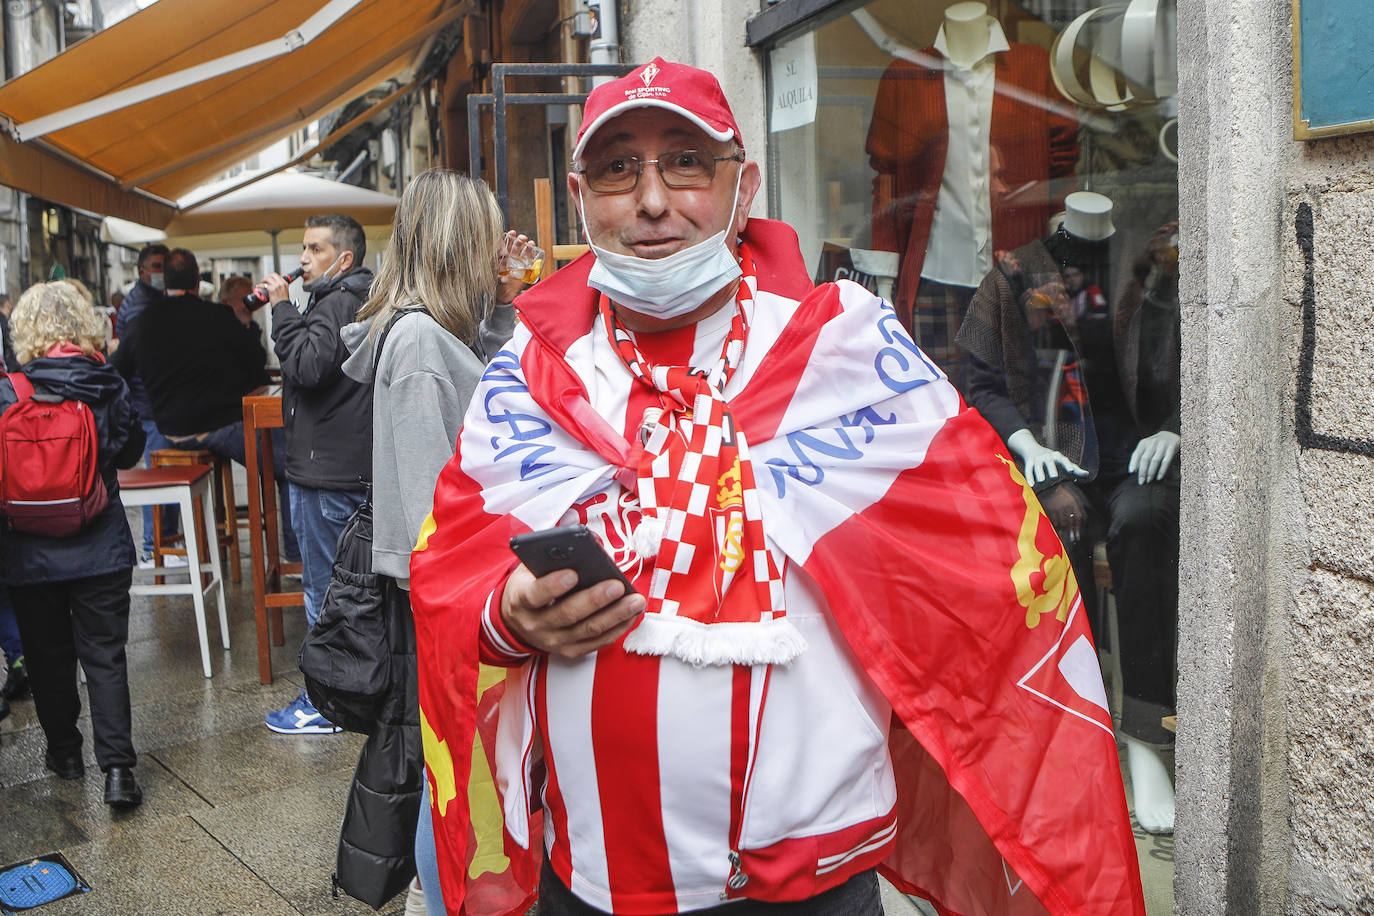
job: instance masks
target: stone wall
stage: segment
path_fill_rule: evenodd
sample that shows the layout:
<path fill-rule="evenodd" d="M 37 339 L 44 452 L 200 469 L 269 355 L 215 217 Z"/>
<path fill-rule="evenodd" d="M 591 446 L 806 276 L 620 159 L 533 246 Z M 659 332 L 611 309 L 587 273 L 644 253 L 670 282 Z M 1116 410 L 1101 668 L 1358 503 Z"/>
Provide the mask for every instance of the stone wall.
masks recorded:
<path fill-rule="evenodd" d="M 1374 912 L 1374 797 L 1367 776 L 1374 761 L 1374 409 L 1374 264 L 1367 255 L 1374 207 L 1373 137 L 1293 142 L 1291 4 L 1277 0 L 1206 0 L 1180 5 L 1182 275 L 1184 319 L 1184 490 L 1180 651 L 1176 897 L 1178 914 L 1247 913 L 1338 914 Z"/>
<path fill-rule="evenodd" d="M 1307 539 L 1309 569 L 1302 570 L 1289 632 L 1288 784 L 1291 797 L 1289 912 L 1295 914 L 1374 913 L 1374 791 L 1367 776 L 1374 768 L 1374 367 L 1374 264 L 1368 254 L 1374 234 L 1374 136 L 1362 136 L 1292 144 L 1287 167 L 1287 197 L 1280 237 L 1286 254 L 1284 293 L 1291 324 L 1298 325 L 1295 364 L 1295 418 L 1302 517 Z"/>

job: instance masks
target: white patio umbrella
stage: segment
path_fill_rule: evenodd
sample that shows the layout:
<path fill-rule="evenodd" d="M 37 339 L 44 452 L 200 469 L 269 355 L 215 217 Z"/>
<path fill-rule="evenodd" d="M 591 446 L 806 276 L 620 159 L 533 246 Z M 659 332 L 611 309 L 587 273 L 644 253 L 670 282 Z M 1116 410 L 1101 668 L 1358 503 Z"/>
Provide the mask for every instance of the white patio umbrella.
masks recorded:
<path fill-rule="evenodd" d="M 335 211 L 356 218 L 363 226 L 371 250 L 380 251 L 388 239 L 397 199 L 392 196 L 287 169 L 225 193 L 221 190 L 243 183 L 243 176 L 197 189 L 194 195 L 179 202 L 180 211 L 164 231 L 107 217 L 102 232 L 108 240 L 132 246 L 160 240 L 171 247 L 185 247 L 204 257 L 236 257 L 272 254 L 275 263 L 280 264 L 278 234 L 285 231 L 292 246 L 297 240 L 290 235 L 302 231 L 308 216 Z"/>

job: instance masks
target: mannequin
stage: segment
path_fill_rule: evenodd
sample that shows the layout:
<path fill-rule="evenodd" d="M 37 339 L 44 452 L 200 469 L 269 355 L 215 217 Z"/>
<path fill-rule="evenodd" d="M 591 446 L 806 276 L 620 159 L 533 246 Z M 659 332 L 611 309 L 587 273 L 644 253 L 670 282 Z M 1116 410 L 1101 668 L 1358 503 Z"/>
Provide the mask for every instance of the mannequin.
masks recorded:
<path fill-rule="evenodd" d="M 922 348 L 948 372 L 956 387 L 963 388 L 962 359 L 953 339 L 975 289 L 994 264 L 994 251 L 1023 245 L 1039 236 L 1050 214 L 1049 179 L 1072 174 L 1077 160 L 1077 124 L 1069 108 L 1059 111 L 1044 101 L 1055 97 L 1047 52 L 1039 46 L 1009 43 L 1001 25 L 983 2 L 957 2 L 947 8 L 932 47 L 919 51 L 902 48 L 863 10 L 852 15 L 880 49 L 896 57 L 880 81 L 866 146 L 875 175 L 871 248 L 898 253 L 900 261 L 892 302 Z"/>
<path fill-rule="evenodd" d="M 1170 772 L 1159 754 L 1172 742 L 1159 720 L 1173 711 L 1173 648 L 1177 599 L 1177 334 L 1177 285 L 1169 308 L 1169 269 L 1176 283 L 1176 258 L 1171 261 L 1166 244 L 1153 244 L 1143 259 L 1149 261 L 1113 316 L 1073 310 L 1065 279 L 1079 271 L 1089 283 L 1106 282 L 1108 241 L 1114 233 L 1110 200 L 1098 193 L 1069 194 L 1063 225 L 1048 238 L 1011 251 L 989 275 L 973 299 L 957 341 L 968 350 L 971 369 L 967 401 L 982 412 L 1018 458 L 1065 546 L 1080 582 L 1090 582 L 1093 542 L 1104 534 L 1116 591 L 1125 693 L 1122 724 L 1138 822 L 1150 833 L 1172 833 L 1175 797 Z M 1092 594 L 1084 590 L 1095 633 L 1101 632 Z M 1048 379 L 1041 376 L 1049 354 L 1060 354 Z"/>
<path fill-rule="evenodd" d="M 956 3 L 947 8 L 944 15 L 943 27 L 946 43 L 948 60 L 961 68 L 971 67 L 989 53 L 989 37 L 988 20 L 992 19 L 984 2 L 969 1 Z"/>
<path fill-rule="evenodd" d="M 1064 216 L 1058 231 L 1068 234 L 1070 243 L 1076 240 L 1103 242 L 1116 232 L 1111 219 L 1112 201 L 1103 195 L 1090 192 L 1076 192 L 1066 196 Z M 1080 477 L 1088 477 L 1090 473 L 1060 452 L 1040 445 L 1035 436 L 1028 428 L 1020 428 L 1007 439 L 1008 448 L 1021 458 L 1028 481 L 1034 486 L 1054 478 L 1061 471 Z"/>

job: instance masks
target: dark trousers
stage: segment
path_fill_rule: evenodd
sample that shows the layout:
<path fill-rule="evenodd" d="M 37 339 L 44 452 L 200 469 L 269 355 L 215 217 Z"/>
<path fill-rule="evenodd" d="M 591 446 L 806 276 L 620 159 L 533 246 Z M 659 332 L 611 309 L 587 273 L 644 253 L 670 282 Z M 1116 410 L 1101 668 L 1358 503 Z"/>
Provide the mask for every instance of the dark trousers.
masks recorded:
<path fill-rule="evenodd" d="M 7 664 L 12 665 L 24 655 L 22 642 L 13 608 L 11 604 L 6 586 L 0 584 L 0 650 L 4 655 Z"/>
<path fill-rule="evenodd" d="M 876 871 L 871 868 L 851 876 L 847 881 L 807 900 L 774 903 L 747 899 L 732 901 L 716 907 L 693 911 L 693 916 L 802 916 L 884 916 Z M 538 916 L 605 916 L 605 912 L 582 901 L 563 885 L 546 860 L 541 870 L 538 903 Z"/>
<path fill-rule="evenodd" d="M 1112 576 L 1112 589 L 1116 602 L 1124 700 L 1122 731 L 1132 737 L 1153 744 L 1169 743 L 1173 736 L 1159 724 L 1162 717 L 1174 713 L 1175 701 L 1179 544 L 1179 482 L 1176 472 L 1165 479 L 1140 486 L 1134 475 L 1100 478 L 1092 483 L 1079 485 L 1091 503 L 1090 531 L 1105 532 L 1107 557 Z M 1095 607 L 1091 552 L 1094 539 L 1085 537 L 1068 552 L 1093 622 L 1094 635 L 1102 642 L 1101 610 Z"/>
<path fill-rule="evenodd" d="M 103 772 L 114 766 L 132 766 L 137 762 L 131 735 L 131 709 L 125 649 L 127 639 L 132 571 L 127 569 L 106 574 L 58 582 L 10 586 L 10 596 L 18 618 L 37 716 L 45 734 L 50 752 L 55 755 L 79 755 L 83 738 L 76 725 L 81 708 L 76 669 L 78 658 L 87 676 L 95 757 Z"/>

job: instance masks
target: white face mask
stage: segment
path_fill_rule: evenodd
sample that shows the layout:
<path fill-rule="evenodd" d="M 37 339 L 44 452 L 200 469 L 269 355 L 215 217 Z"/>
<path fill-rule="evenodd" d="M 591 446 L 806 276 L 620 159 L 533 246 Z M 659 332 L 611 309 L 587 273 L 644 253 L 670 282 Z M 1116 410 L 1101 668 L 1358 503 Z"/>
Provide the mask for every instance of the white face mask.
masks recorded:
<path fill-rule="evenodd" d="M 605 294 L 612 302 L 648 317 L 669 319 L 688 314 L 698 308 L 713 294 L 743 274 L 737 260 L 726 244 L 727 234 L 733 223 L 743 168 L 737 170 L 736 188 L 726 227 L 709 238 L 665 257 L 651 259 L 607 251 L 599 247 L 588 238 L 596 259 L 588 278 L 588 285 Z M 583 224 L 585 229 L 585 205 L 583 205 Z M 579 201 L 581 205 L 581 187 L 579 183 Z"/>
<path fill-rule="evenodd" d="M 331 278 L 331 272 L 340 262 L 345 252 L 341 252 L 320 276 L 316 277 L 307 283 L 303 283 L 303 289 L 310 290 L 322 283 Z"/>
<path fill-rule="evenodd" d="M 164 273 L 159 271 L 150 273 L 149 278 L 148 285 L 154 289 L 160 291 L 165 290 L 165 282 Z"/>

